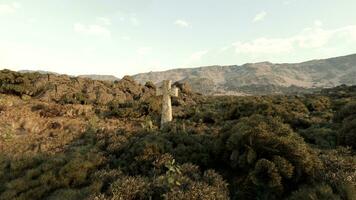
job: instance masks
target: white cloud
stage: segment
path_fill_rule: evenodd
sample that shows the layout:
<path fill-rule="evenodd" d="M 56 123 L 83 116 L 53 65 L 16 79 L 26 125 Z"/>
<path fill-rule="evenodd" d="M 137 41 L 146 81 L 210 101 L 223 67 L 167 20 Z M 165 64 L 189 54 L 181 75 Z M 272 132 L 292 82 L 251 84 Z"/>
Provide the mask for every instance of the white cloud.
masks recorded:
<path fill-rule="evenodd" d="M 133 26 L 139 26 L 140 24 L 140 22 L 135 13 L 131 13 L 133 14 L 130 14 L 129 20 Z"/>
<path fill-rule="evenodd" d="M 121 36 L 121 39 L 126 41 L 131 40 L 131 37 L 129 36 Z"/>
<path fill-rule="evenodd" d="M 218 51 L 221 53 L 222 52 L 224 52 L 230 49 L 231 47 L 231 45 L 229 45 L 221 47 Z"/>
<path fill-rule="evenodd" d="M 111 35 L 111 31 L 105 27 L 100 25 L 95 24 L 91 25 L 85 25 L 80 23 L 76 23 L 75 25 L 74 23 L 74 31 L 80 33 L 90 35 L 106 37 L 110 37 Z"/>
<path fill-rule="evenodd" d="M 292 1 L 290 0 L 287 0 L 283 1 L 284 6 L 285 5 L 288 5 L 292 3 Z"/>
<path fill-rule="evenodd" d="M 192 62 L 196 62 L 201 61 L 202 57 L 206 55 L 208 52 L 208 50 L 201 50 L 203 51 L 194 52 L 190 57 L 189 61 Z"/>
<path fill-rule="evenodd" d="M 185 28 L 190 26 L 190 23 L 184 20 L 179 19 L 175 21 L 174 24 L 179 26 Z"/>
<path fill-rule="evenodd" d="M 138 54 L 142 56 L 149 54 L 152 52 L 152 48 L 150 47 L 140 47 L 137 51 Z"/>
<path fill-rule="evenodd" d="M 259 13 L 254 17 L 253 22 L 255 23 L 261 21 L 263 21 L 267 15 L 267 12 L 263 11 Z"/>
<path fill-rule="evenodd" d="M 95 19 L 97 20 L 96 21 L 100 24 L 108 26 L 112 24 L 111 21 L 111 19 L 104 17 L 99 17 Z"/>
<path fill-rule="evenodd" d="M 315 23 L 315 26 L 311 28 L 307 28 L 298 34 L 294 35 L 290 37 L 280 38 L 258 38 L 254 40 L 245 42 L 239 41 L 233 44 L 235 48 L 236 53 L 241 54 L 247 54 L 251 55 L 256 54 L 275 54 L 288 53 L 296 50 L 311 49 L 315 49 L 322 48 L 326 46 L 333 41 L 343 42 L 344 43 L 352 42 L 351 40 L 356 41 L 356 25 L 343 27 L 341 28 L 328 30 L 321 27 L 319 23 Z"/>
<path fill-rule="evenodd" d="M 141 25 L 141 22 L 137 14 L 133 12 L 132 13 L 128 13 L 123 11 L 117 11 L 114 17 L 115 19 L 120 21 L 120 22 L 129 24 L 133 26 L 137 27 Z"/>
<path fill-rule="evenodd" d="M 249 42 L 237 42 L 232 45 L 235 46 L 237 54 L 238 53 L 279 53 L 291 51 L 293 48 L 293 43 L 289 40 L 291 39 L 267 38 L 259 38 Z"/>
<path fill-rule="evenodd" d="M 97 50 L 93 47 L 86 47 L 85 49 L 84 47 L 82 51 L 86 54 L 89 55 L 93 55 L 93 53 Z"/>
<path fill-rule="evenodd" d="M 33 24 L 37 22 L 38 20 L 35 18 L 30 18 L 26 21 L 30 24 Z"/>
<path fill-rule="evenodd" d="M 291 5 L 295 3 L 296 3 L 297 0 L 287 0 L 283 1 L 283 4 L 286 6 Z"/>
<path fill-rule="evenodd" d="M 356 26 L 352 26 L 344 28 L 349 30 L 346 32 L 349 32 L 351 37 L 355 42 L 356 40 Z"/>
<path fill-rule="evenodd" d="M 139 26 L 140 24 L 139 20 L 135 17 L 131 17 L 130 20 L 133 26 L 134 25 L 135 26 Z"/>
<path fill-rule="evenodd" d="M 321 27 L 323 24 L 323 22 L 319 20 L 315 20 L 314 23 L 315 26 Z"/>
<path fill-rule="evenodd" d="M 297 35 L 292 38 L 291 37 L 291 42 L 295 43 L 297 49 L 298 48 L 318 48 L 322 47 L 328 43 L 333 37 L 337 35 L 339 31 L 331 30 L 325 30 L 319 27 L 316 27 L 312 28 L 308 28 L 304 30 L 298 35 Z"/>
<path fill-rule="evenodd" d="M 12 6 L 16 9 L 18 9 L 22 7 L 23 6 L 19 3 L 17 2 L 13 2 L 15 3 L 12 3 Z"/>
<path fill-rule="evenodd" d="M 0 4 L 0 14 L 11 14 L 15 12 L 16 12 L 17 9 L 21 8 L 21 4 L 16 2 L 15 2 L 11 4 Z"/>

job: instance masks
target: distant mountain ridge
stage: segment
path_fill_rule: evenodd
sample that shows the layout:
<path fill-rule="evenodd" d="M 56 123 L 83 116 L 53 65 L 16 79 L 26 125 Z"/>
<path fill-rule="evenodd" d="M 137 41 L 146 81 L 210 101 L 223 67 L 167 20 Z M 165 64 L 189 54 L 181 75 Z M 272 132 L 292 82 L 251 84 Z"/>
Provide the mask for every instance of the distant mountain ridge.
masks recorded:
<path fill-rule="evenodd" d="M 33 73 L 48 74 L 55 75 L 59 75 L 58 73 L 49 71 L 37 70 L 20 70 L 17 72 L 22 73 Z"/>
<path fill-rule="evenodd" d="M 88 78 L 94 80 L 109 81 L 117 81 L 121 79 L 117 77 L 112 75 L 99 75 L 91 74 L 89 75 L 80 75 L 77 77 L 82 78 Z"/>
<path fill-rule="evenodd" d="M 234 95 L 272 94 L 277 93 L 286 93 L 303 92 L 319 88 L 324 88 L 333 87 L 344 84 L 349 85 L 356 85 L 356 54 L 351 55 L 326 59 L 315 60 L 299 63 L 292 63 L 276 64 L 268 62 L 252 63 L 245 64 L 240 66 L 236 65 L 224 66 L 212 66 L 193 68 L 172 69 L 167 71 L 143 73 L 132 76 L 138 82 L 143 83 L 150 81 L 155 83 L 159 83 L 165 79 L 169 79 L 173 81 L 188 82 L 195 91 L 205 94 L 212 95 L 223 95 L 227 94 Z"/>
<path fill-rule="evenodd" d="M 108 81 L 117 81 L 121 79 L 113 75 L 101 75 L 93 74 L 89 74 L 87 75 L 80 75 L 75 77 L 82 78 L 88 78 L 93 80 Z M 46 74 L 57 75 L 61 75 L 58 73 L 49 71 L 37 70 L 20 70 L 17 72 L 22 73 L 35 73 Z M 75 76 L 70 76 L 73 77 Z"/>

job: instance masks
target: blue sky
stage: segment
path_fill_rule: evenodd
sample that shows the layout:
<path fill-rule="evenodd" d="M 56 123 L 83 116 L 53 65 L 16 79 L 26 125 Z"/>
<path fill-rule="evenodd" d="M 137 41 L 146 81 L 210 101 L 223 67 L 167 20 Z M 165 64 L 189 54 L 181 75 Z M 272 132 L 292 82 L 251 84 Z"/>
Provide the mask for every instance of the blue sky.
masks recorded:
<path fill-rule="evenodd" d="M 356 0 L 209 0 L 50 0 L 0 0 L 0 68 L 44 70 L 75 75 L 82 74 L 112 74 L 120 77 L 127 74 L 197 66 L 242 64 L 250 62 L 268 61 L 281 63 L 286 62 L 299 62 L 308 60 L 338 56 L 356 53 Z"/>

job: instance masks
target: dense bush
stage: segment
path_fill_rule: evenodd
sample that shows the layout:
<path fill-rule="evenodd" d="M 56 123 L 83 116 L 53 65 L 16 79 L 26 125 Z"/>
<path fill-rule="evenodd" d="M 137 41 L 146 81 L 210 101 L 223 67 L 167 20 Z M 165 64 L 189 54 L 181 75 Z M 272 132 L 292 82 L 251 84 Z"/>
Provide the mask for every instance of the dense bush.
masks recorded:
<path fill-rule="evenodd" d="M 88 97 L 83 93 L 74 93 L 72 94 L 66 94 L 61 97 L 58 103 L 63 104 L 80 104 L 84 105 L 89 104 L 94 102 L 90 101 Z"/>
<path fill-rule="evenodd" d="M 117 162 L 120 167 L 129 173 L 134 175 L 141 174 L 148 174 L 153 173 L 152 170 L 153 161 L 163 154 L 168 153 L 172 154 L 179 163 L 184 163 L 189 162 L 197 164 L 202 167 L 207 168 L 213 166 L 216 160 L 217 152 L 213 137 L 208 135 L 189 135 L 185 133 L 179 133 L 175 134 L 163 133 L 153 133 L 143 134 L 142 137 L 137 137 L 131 138 L 127 145 L 116 152 L 115 152 L 118 156 Z"/>
<path fill-rule="evenodd" d="M 232 197 L 237 197 L 245 199 L 253 195 L 260 198 L 265 197 L 269 199 L 278 199 L 287 195 L 292 191 L 298 188 L 298 185 L 311 182 L 318 177 L 318 173 L 322 168 L 322 164 L 316 154 L 289 126 L 274 118 L 266 118 L 260 115 L 254 115 L 248 118 L 243 118 L 235 125 L 231 127 L 226 127 L 224 131 L 216 136 L 208 134 L 188 134 L 182 131 L 171 133 L 153 131 L 148 133 L 143 133 L 129 138 L 123 134 L 117 136 L 123 142 L 116 149 L 112 149 L 111 145 L 107 146 L 114 155 L 118 158 L 113 161 L 112 165 L 119 167 L 126 173 L 132 176 L 151 176 L 159 174 L 159 170 L 155 167 L 155 160 L 159 159 L 163 154 L 169 153 L 176 159 L 178 163 L 194 163 L 204 169 L 214 168 L 219 169 L 222 173 L 236 176 L 235 180 L 231 180 L 231 186 L 233 189 Z"/>
<path fill-rule="evenodd" d="M 313 144 L 321 148 L 335 148 L 337 144 L 337 131 L 336 131 L 329 127 L 311 126 L 313 127 L 307 128 L 309 129 L 302 130 L 299 132 L 300 134 L 305 140 L 307 142 L 310 144 Z"/>
<path fill-rule="evenodd" d="M 299 199 L 308 200 L 322 199 L 325 200 L 339 200 L 341 199 L 339 195 L 335 194 L 330 186 L 323 184 L 319 184 L 321 185 L 318 185 L 310 187 L 309 185 L 307 186 L 305 186 L 300 189 L 292 194 L 290 198 L 287 199 L 291 200 L 301 200 Z"/>
<path fill-rule="evenodd" d="M 88 154 L 84 155 L 78 152 L 71 155 L 56 155 L 56 157 L 41 156 L 41 155 L 33 157 L 24 157 L 17 159 L 11 158 L 11 161 L 7 160 L 10 158 L 2 159 L 1 165 L 2 171 L 6 169 L 7 173 L 1 174 L 0 179 L 3 184 L 0 188 L 0 199 L 41 199 L 47 196 L 62 198 L 66 193 L 70 192 L 71 199 L 75 199 L 75 196 L 71 195 L 72 192 L 84 197 L 89 194 L 85 193 L 85 188 L 91 186 L 90 174 L 100 166 L 105 159 L 99 154 L 95 152 L 88 152 Z"/>
<path fill-rule="evenodd" d="M 321 112 L 329 110 L 331 107 L 331 102 L 329 98 L 324 96 L 318 96 L 314 97 L 312 96 L 308 96 L 310 97 L 305 100 L 305 104 L 309 111 L 312 112 Z"/>
<path fill-rule="evenodd" d="M 88 129 L 68 143 L 64 143 L 60 151 L 52 152 L 38 152 L 34 154 L 0 154 L 0 199 L 93 199 L 100 200 L 133 199 L 307 199 L 334 199 L 351 200 L 355 199 L 356 184 L 355 129 L 355 98 L 343 89 L 342 96 L 332 90 L 324 94 L 301 96 L 220 97 L 200 97 L 194 100 L 181 98 L 174 100 L 174 121 L 158 130 L 161 105 L 158 97 L 148 97 L 142 98 L 138 95 L 137 100 L 114 99 L 107 105 L 99 105 L 89 100 L 83 93 L 71 94 L 63 99 L 63 103 L 90 104 L 96 112 L 83 117 Z M 47 121 L 46 127 L 56 127 L 61 120 L 67 120 L 64 107 L 56 103 L 35 101 L 27 111 Z M 6 113 L 12 106 L 0 104 L 0 113 Z M 72 133 L 63 131 L 63 135 L 56 133 L 59 137 L 70 137 Z M 17 95 L 28 94 L 20 90 L 10 89 Z M 9 80 L 14 86 L 13 77 L 0 79 Z M 31 78 L 19 77 L 20 82 L 26 80 Z M 50 143 L 52 138 L 45 142 Z"/>
<path fill-rule="evenodd" d="M 128 118 L 136 118 L 144 116 L 149 116 L 156 119 L 159 116 L 160 112 L 160 107 L 161 103 L 159 99 L 156 97 L 152 97 L 141 101 L 137 100 L 138 101 L 132 101 L 122 102 L 112 101 L 107 105 L 108 109 L 108 111 L 104 114 L 109 117 Z"/>
<path fill-rule="evenodd" d="M 41 92 L 45 88 L 39 88 L 35 86 L 35 83 L 42 75 L 38 73 L 28 73 L 24 74 L 15 72 L 8 70 L 1 70 L 0 73 L 0 93 L 18 95 L 18 96 L 25 95 L 33 96 Z"/>
<path fill-rule="evenodd" d="M 227 145 L 223 161 L 228 161 L 232 169 L 237 171 L 240 176 L 245 176 L 242 182 L 244 186 L 240 192 L 239 190 L 237 195 L 243 198 L 254 196 L 258 198 L 275 199 L 279 199 L 302 183 L 311 181 L 316 177 L 317 173 L 322 167 L 321 163 L 311 148 L 304 143 L 303 139 L 291 130 L 288 125 L 284 124 L 279 120 L 271 117 L 264 117 L 260 115 L 254 115 L 248 118 L 243 118 L 234 126 L 230 129 L 224 137 L 222 143 Z"/>
<path fill-rule="evenodd" d="M 96 149 L 92 142 L 92 138 L 87 134 L 83 140 L 86 141 L 83 145 L 72 150 L 66 153 L 62 153 L 54 155 L 44 154 L 29 154 L 10 156 L 2 154 L 0 156 L 0 199 L 8 200 L 9 199 L 41 199 L 45 198 L 54 199 L 82 199 L 87 196 L 96 191 L 95 183 L 92 179 L 92 174 L 106 163 L 106 159 L 103 154 Z"/>
<path fill-rule="evenodd" d="M 109 200 L 126 199 L 130 200 L 137 199 L 172 199 L 183 200 L 188 199 L 197 200 L 201 199 L 214 200 L 225 200 L 229 198 L 227 185 L 220 175 L 212 170 L 208 170 L 202 173 L 197 166 L 190 164 L 177 165 L 169 155 L 163 155 L 163 157 L 155 161 L 155 167 L 163 167 L 162 173 L 157 174 L 157 176 L 128 176 L 121 173 L 114 173 L 117 174 L 121 174 L 112 183 L 104 193 L 95 195 L 90 199 L 111 199 Z"/>
<path fill-rule="evenodd" d="M 350 103 L 344 106 L 336 115 L 335 120 L 337 121 L 341 121 L 342 123 L 341 130 L 340 128 L 339 135 L 339 140 L 340 144 L 350 146 L 355 149 L 356 149 L 356 102 L 350 102 Z"/>
<path fill-rule="evenodd" d="M 355 168 L 356 158 L 350 149 L 347 149 L 343 147 L 339 147 L 339 148 L 331 150 L 323 151 L 318 154 L 323 163 L 325 168 L 323 175 L 324 180 L 330 184 L 334 187 L 338 188 L 338 185 L 346 184 L 350 184 L 356 186 L 356 173 Z"/>

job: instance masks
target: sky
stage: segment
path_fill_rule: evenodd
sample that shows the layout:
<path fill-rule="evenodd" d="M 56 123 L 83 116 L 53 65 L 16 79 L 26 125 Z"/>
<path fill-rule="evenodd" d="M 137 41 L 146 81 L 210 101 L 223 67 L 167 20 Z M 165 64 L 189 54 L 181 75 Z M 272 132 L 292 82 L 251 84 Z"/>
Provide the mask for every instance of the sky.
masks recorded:
<path fill-rule="evenodd" d="M 160 71 L 169 69 L 217 65 L 240 65 L 246 63 L 269 61 L 276 63 L 292 63 L 352 54 L 356 53 L 356 0 L 350 0 L 9 0 L 0 0 L 0 69 L 23 70 L 42 70 L 73 75 L 88 74 L 114 75 L 119 77 L 153 71 Z"/>

